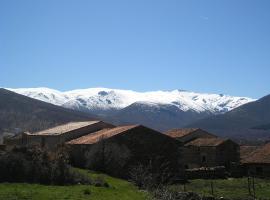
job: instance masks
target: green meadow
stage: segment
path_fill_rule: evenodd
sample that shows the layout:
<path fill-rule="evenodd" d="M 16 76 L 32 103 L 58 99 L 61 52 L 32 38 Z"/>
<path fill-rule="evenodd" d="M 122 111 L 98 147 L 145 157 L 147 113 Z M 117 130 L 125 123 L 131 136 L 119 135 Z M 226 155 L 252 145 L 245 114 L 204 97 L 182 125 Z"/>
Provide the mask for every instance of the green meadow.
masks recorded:
<path fill-rule="evenodd" d="M 35 184 L 17 183 L 4 183 L 0 184 L 0 200 L 89 200 L 126 200 L 143 200 L 147 199 L 147 193 L 139 190 L 129 182 L 102 174 L 91 172 L 84 170 L 79 170 L 80 172 L 85 174 L 93 179 L 97 178 L 102 179 L 109 184 L 109 187 L 99 187 L 91 185 L 82 185 L 60 186 L 51 186 Z"/>

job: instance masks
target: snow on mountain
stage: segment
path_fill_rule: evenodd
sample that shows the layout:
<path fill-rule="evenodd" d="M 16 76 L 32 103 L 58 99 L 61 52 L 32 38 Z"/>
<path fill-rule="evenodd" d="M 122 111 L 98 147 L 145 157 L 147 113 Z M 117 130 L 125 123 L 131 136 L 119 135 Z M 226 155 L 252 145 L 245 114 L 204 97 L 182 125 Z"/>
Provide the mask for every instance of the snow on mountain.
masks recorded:
<path fill-rule="evenodd" d="M 7 89 L 23 95 L 53 104 L 79 110 L 110 110 L 114 109 L 119 110 L 128 106 L 136 102 L 142 102 L 156 107 L 159 104 L 167 104 L 176 106 L 182 111 L 209 112 L 215 114 L 224 113 L 242 105 L 255 100 L 247 97 L 237 97 L 225 95 L 214 94 L 198 93 L 180 90 L 166 91 L 138 92 L 129 90 L 125 90 L 102 88 L 96 88 L 82 89 L 63 92 L 47 88 L 25 88 L 13 89 L 7 88 Z"/>
<path fill-rule="evenodd" d="M 20 94 L 36 99 L 49 103 L 60 106 L 62 106 L 64 101 L 65 103 L 70 98 L 63 93 L 59 91 L 43 87 L 41 88 L 22 88 L 16 89 L 6 88 L 6 89 L 17 93 Z"/>

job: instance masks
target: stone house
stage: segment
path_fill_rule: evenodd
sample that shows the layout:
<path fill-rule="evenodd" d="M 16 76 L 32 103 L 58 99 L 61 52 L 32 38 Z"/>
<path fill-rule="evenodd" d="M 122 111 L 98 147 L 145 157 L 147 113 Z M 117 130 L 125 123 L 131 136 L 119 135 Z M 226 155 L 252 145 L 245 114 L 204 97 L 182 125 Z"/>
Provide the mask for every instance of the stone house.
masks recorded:
<path fill-rule="evenodd" d="M 210 167 L 223 166 L 229 169 L 235 162 L 235 164 L 239 163 L 240 159 L 239 145 L 231 140 L 229 139 L 225 139 L 214 137 L 212 138 L 199 138 L 185 144 L 183 153 L 184 157 L 185 168 L 188 169 L 204 167 Z"/>
<path fill-rule="evenodd" d="M 172 129 L 166 132 L 165 133 L 165 134 L 178 140 L 184 143 L 187 143 L 198 138 L 214 138 L 218 137 L 206 131 L 199 128 L 183 128 L 181 129 Z"/>
<path fill-rule="evenodd" d="M 72 161 L 76 166 L 85 166 L 89 159 L 98 158 L 102 160 L 100 162 L 106 163 L 110 167 L 103 171 L 114 176 L 125 178 L 129 176 L 129 172 L 130 168 L 140 165 L 149 166 L 149 165 L 157 171 L 164 167 L 168 170 L 169 173 L 179 177 L 183 177 L 184 170 L 182 156 L 182 143 L 157 131 L 151 129 L 140 125 L 131 125 L 129 126 L 121 126 L 113 128 L 105 129 L 92 133 L 70 141 L 66 143 L 69 148 Z M 90 154 L 95 151 L 99 153 L 95 154 L 90 158 L 84 155 Z"/>
<path fill-rule="evenodd" d="M 270 177 L 270 143 L 268 143 L 263 146 L 258 148 L 249 154 L 249 156 L 244 157 L 241 161 L 242 164 L 245 170 L 247 176 L 248 175 L 262 177 Z"/>
<path fill-rule="evenodd" d="M 77 138 L 90 133 L 106 128 L 110 128 L 114 127 L 113 125 L 106 123 L 102 121 L 84 121 L 82 122 L 71 122 L 57 126 L 47 129 L 33 133 L 25 132 L 16 136 L 12 138 L 8 138 L 4 140 L 4 144 L 8 146 L 23 145 L 39 145 L 42 147 L 49 148 L 53 148 L 57 146 L 58 145 L 63 144 L 67 141 Z"/>

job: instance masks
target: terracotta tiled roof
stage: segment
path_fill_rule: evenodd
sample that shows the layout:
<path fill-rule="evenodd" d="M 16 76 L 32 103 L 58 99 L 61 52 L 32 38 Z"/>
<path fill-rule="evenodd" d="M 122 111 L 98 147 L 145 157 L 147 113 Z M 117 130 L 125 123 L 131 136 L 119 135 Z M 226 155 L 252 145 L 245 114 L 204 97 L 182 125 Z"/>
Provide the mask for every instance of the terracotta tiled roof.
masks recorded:
<path fill-rule="evenodd" d="M 242 160 L 242 163 L 247 164 L 270 164 L 270 143 L 269 143 L 265 145 L 252 152 L 249 156 Z"/>
<path fill-rule="evenodd" d="M 59 135 L 68 132 L 84 127 L 101 122 L 99 121 L 85 121 L 83 122 L 72 122 L 57 126 L 48 129 L 33 133 L 30 135 Z"/>
<path fill-rule="evenodd" d="M 240 146 L 240 156 L 241 160 L 242 160 L 248 157 L 257 149 L 258 149 L 258 146 Z"/>
<path fill-rule="evenodd" d="M 184 145 L 187 146 L 217 146 L 225 142 L 226 140 L 227 142 L 227 139 L 217 138 L 200 138 L 196 139 Z"/>
<path fill-rule="evenodd" d="M 131 125 L 127 126 L 121 126 L 113 128 L 107 129 L 103 129 L 99 131 L 92 133 L 89 134 L 67 142 L 67 144 L 92 144 L 96 143 L 102 139 L 109 138 L 122 133 L 126 132 L 126 131 L 134 128 L 140 126 L 138 125 Z"/>
<path fill-rule="evenodd" d="M 199 128 L 184 128 L 182 129 L 172 129 L 164 133 L 167 135 L 175 138 L 178 138 L 188 135 L 193 132 L 199 130 Z"/>

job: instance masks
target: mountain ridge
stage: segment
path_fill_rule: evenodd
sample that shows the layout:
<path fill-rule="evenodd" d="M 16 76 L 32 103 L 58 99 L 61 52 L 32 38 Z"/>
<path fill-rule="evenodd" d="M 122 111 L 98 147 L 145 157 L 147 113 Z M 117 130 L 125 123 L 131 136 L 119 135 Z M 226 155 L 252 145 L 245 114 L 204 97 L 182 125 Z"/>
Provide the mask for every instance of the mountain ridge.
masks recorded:
<path fill-rule="evenodd" d="M 92 114 L 98 116 L 100 119 L 111 122 L 118 125 L 123 124 L 141 124 L 160 131 L 164 131 L 173 128 L 180 128 L 201 119 L 211 116 L 225 113 L 244 104 L 255 101 L 254 99 L 243 97 L 235 97 L 227 95 L 203 93 L 199 93 L 180 90 L 164 91 L 137 92 L 130 90 L 124 90 L 104 88 L 95 88 L 81 89 L 62 92 L 48 88 L 21 88 L 17 89 L 9 89 L 20 94 L 60 106 L 67 108 Z"/>
<path fill-rule="evenodd" d="M 191 92 L 183 90 L 162 91 L 138 92 L 130 90 L 126 90 L 103 88 L 96 88 L 80 89 L 62 92 L 48 88 L 17 88 L 19 89 L 5 88 L 7 89 L 20 94 L 33 98 L 57 105 L 73 109 L 74 108 L 83 108 L 90 111 L 96 109 L 105 110 L 116 109 L 120 110 L 136 102 L 144 102 L 160 104 L 169 104 L 177 106 L 180 110 L 185 111 L 191 110 L 197 112 L 211 112 L 214 114 L 224 113 L 246 103 L 254 101 L 255 99 L 244 97 L 236 97 L 227 95 L 204 93 Z"/>
<path fill-rule="evenodd" d="M 209 118 L 202 119 L 190 124 L 186 127 L 199 127 L 209 129 L 256 129 L 256 127 L 264 126 L 268 127 L 270 123 L 270 95 L 268 95 L 263 97 L 256 101 L 247 103 L 232 110 L 226 113 L 214 116 L 210 116 Z"/>
<path fill-rule="evenodd" d="M 16 93 L 2 88 L 0 88 L 0 134 L 6 132 L 13 132 L 16 128 L 19 132 L 24 131 L 35 131 L 51 127 L 52 126 L 72 121 L 80 121 L 97 120 L 96 116 L 69 109 L 51 104 L 22 95 Z"/>

